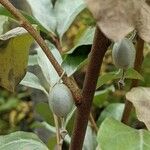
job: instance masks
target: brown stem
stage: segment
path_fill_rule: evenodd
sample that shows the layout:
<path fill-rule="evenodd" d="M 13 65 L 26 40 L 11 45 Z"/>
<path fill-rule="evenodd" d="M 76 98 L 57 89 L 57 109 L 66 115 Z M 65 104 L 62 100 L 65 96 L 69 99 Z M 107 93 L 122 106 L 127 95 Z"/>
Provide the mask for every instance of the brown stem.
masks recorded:
<path fill-rule="evenodd" d="M 4 7 L 10 11 L 12 15 L 14 15 L 19 22 L 21 26 L 25 28 L 31 35 L 36 41 L 40 46 L 48 58 L 50 62 L 51 62 L 58 74 L 60 76 L 62 75 L 64 71 L 63 70 L 51 52 L 45 42 L 40 35 L 32 26 L 20 12 L 7 0 L 0 0 L 0 2 Z M 62 78 L 63 81 L 68 87 L 71 91 L 74 97 L 76 105 L 78 105 L 80 102 L 82 98 L 81 94 L 81 90 L 80 90 L 75 82 L 70 78 L 69 79 L 65 73 Z"/>
<path fill-rule="evenodd" d="M 103 58 L 107 49 L 110 44 L 110 42 L 97 27 L 95 33 L 94 42 L 92 48 L 89 62 L 87 70 L 83 87 L 82 94 L 83 97 L 81 105 L 77 108 L 77 112 L 75 122 L 73 133 L 71 141 L 70 150 L 82 150 L 83 143 L 85 135 L 91 108 L 92 102 L 96 87 L 96 85 L 100 70 L 102 64 Z"/>
<path fill-rule="evenodd" d="M 137 40 L 136 52 L 136 56 L 134 65 L 134 69 L 139 72 L 141 71 L 141 68 L 143 60 L 143 54 L 144 46 L 144 42 L 139 36 Z M 128 124 L 131 111 L 132 111 L 132 107 L 133 107 L 131 102 L 127 100 L 125 102 L 125 106 L 122 118 L 122 122 L 126 124 Z M 139 82 L 139 80 L 132 80 L 131 87 L 129 88 L 137 87 Z"/>
<path fill-rule="evenodd" d="M 52 42 L 61 54 L 62 54 L 63 51 L 61 43 L 59 38 L 54 35 L 50 34 L 49 33 L 50 38 L 51 36 Z"/>

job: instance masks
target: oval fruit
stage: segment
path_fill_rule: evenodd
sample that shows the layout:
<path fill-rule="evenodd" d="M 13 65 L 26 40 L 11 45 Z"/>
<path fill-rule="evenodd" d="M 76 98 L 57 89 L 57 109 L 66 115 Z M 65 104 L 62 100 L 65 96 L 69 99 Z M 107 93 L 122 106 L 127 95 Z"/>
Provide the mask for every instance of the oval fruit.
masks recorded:
<path fill-rule="evenodd" d="M 70 90 L 66 85 L 62 83 L 59 83 L 55 85 L 51 90 L 49 94 L 49 104 L 53 112 L 59 117 L 66 117 L 67 115 L 71 110 L 73 106 L 73 98 L 72 94 Z"/>
<path fill-rule="evenodd" d="M 133 67 L 135 59 L 135 52 L 136 52 L 135 48 L 133 44 L 129 39 L 125 38 L 115 43 L 112 50 L 112 55 L 113 61 L 116 67 L 123 69 L 127 69 L 128 68 Z"/>

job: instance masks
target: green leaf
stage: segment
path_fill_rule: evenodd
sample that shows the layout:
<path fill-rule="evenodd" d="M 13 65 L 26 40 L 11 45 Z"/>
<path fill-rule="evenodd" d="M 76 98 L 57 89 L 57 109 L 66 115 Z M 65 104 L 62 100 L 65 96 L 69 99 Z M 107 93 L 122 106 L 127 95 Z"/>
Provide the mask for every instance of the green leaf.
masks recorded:
<path fill-rule="evenodd" d="M 71 119 L 72 119 L 74 114 L 75 114 L 76 109 L 75 105 L 71 112 L 67 115 L 67 117 L 65 121 L 64 127 L 66 127 Z"/>
<path fill-rule="evenodd" d="M 132 68 L 129 68 L 125 73 L 125 78 L 130 79 L 136 79 L 144 81 L 144 79 L 142 75 Z"/>
<path fill-rule="evenodd" d="M 76 44 L 71 50 L 67 52 L 67 54 L 71 54 L 72 53 L 79 47 L 85 45 L 92 45 L 94 37 L 95 29 L 95 27 L 90 27 L 86 29 L 82 34 L 78 40 Z"/>
<path fill-rule="evenodd" d="M 29 49 L 33 41 L 33 39 L 25 29 L 21 27 L 17 27 L 17 28 L 11 30 L 4 34 L 0 36 L 0 67 L 1 65 L 0 74 L 0 85 L 5 88 L 11 91 L 14 91 L 17 84 L 21 81 L 24 76 L 25 75 L 27 66 L 28 60 Z"/>
<path fill-rule="evenodd" d="M 36 77 L 33 73 L 27 72 L 25 76 L 21 82 L 19 83 L 22 85 L 32 88 L 37 89 L 43 91 L 48 97 L 48 93 L 41 84 L 41 83 L 37 76 Z"/>
<path fill-rule="evenodd" d="M 16 133 L 12 133 L 8 135 L 2 136 L 0 136 L 0 150 L 13 150 L 11 149 L 22 150 L 48 150 L 48 149 L 44 143 L 34 134 L 33 133 L 19 132 L 14 132 Z"/>
<path fill-rule="evenodd" d="M 0 16 L 0 34 L 3 34 L 7 28 L 8 26 L 8 17 L 2 16 Z"/>
<path fill-rule="evenodd" d="M 56 135 L 56 128 L 53 126 L 52 126 L 45 121 L 40 122 L 38 121 L 34 122 L 33 122 L 31 126 L 32 129 L 41 128 L 46 129 L 52 133 L 52 134 Z"/>
<path fill-rule="evenodd" d="M 96 144 L 96 135 L 93 131 L 91 127 L 92 126 L 88 126 L 86 132 L 85 138 L 83 146 L 83 150 L 95 150 L 96 146 L 97 142 Z"/>
<path fill-rule="evenodd" d="M 37 19 L 27 14 L 26 12 L 20 11 L 25 18 L 32 24 L 34 24 L 38 25 L 39 29 L 44 32 L 46 33 L 50 32 L 41 24 L 40 23 Z M 6 11 L 6 7 L 5 9 L 1 4 L 0 7 L 0 15 L 2 16 L 6 16 L 11 18 L 15 20 L 17 19 L 15 18 L 14 17 L 7 9 Z"/>
<path fill-rule="evenodd" d="M 48 144 L 47 142 L 48 147 L 50 150 L 54 150 L 57 143 L 56 137 L 54 136 L 55 137 L 50 137 L 48 140 Z"/>
<path fill-rule="evenodd" d="M 114 86 L 112 86 L 108 87 L 108 88 L 104 90 L 96 91 L 94 97 L 93 102 L 95 106 L 100 107 L 101 107 L 104 102 L 108 99 L 108 96 L 110 92 L 114 92 L 115 90 Z"/>
<path fill-rule="evenodd" d="M 0 112 L 8 111 L 14 108 L 16 108 L 17 104 L 18 106 L 19 100 L 15 98 L 9 98 L 4 104 L 0 105 Z"/>
<path fill-rule="evenodd" d="M 119 72 L 110 72 L 103 75 L 98 78 L 97 87 L 95 88 L 98 88 L 107 83 L 110 81 L 117 79 L 120 79 L 122 76 L 123 71 L 121 70 L 117 71 Z M 130 68 L 126 70 L 125 73 L 124 77 L 127 79 L 136 79 L 141 80 L 143 81 L 144 79 L 141 75 L 141 74 L 137 72 L 137 71 L 132 68 Z"/>
<path fill-rule="evenodd" d="M 54 125 L 53 116 L 53 114 L 49 107 L 50 106 L 46 103 L 41 103 L 43 102 L 36 104 L 35 109 L 36 111 L 44 120 L 45 121 L 51 125 Z"/>
<path fill-rule="evenodd" d="M 56 24 L 57 24 L 56 19 L 54 12 L 53 7 L 51 0 L 26 0 L 30 6 L 34 17 L 40 22 L 40 24 L 49 31 L 53 32 L 53 33 L 55 32 Z"/>
<path fill-rule="evenodd" d="M 56 71 L 53 66 L 50 62 L 49 60 L 43 51 L 39 46 L 38 48 L 36 48 L 38 56 L 38 63 L 41 68 L 42 71 L 47 81 L 51 87 L 57 82 L 58 82 L 59 78 L 59 77 Z M 47 44 L 52 53 L 60 65 L 61 65 L 62 61 L 62 58 L 59 52 L 55 47 L 55 46 L 50 43 L 51 42 L 46 41 Z"/>
<path fill-rule="evenodd" d="M 13 15 L 4 7 L 0 4 L 0 15 L 1 15 L 13 18 Z"/>
<path fill-rule="evenodd" d="M 55 6 L 54 8 L 51 0 L 26 0 L 30 6 L 34 17 L 30 16 L 26 13 L 22 11 L 20 11 L 30 23 L 35 24 L 36 24 L 39 26 L 40 30 L 46 33 L 50 32 L 54 34 L 55 34 L 55 31 L 60 36 L 60 40 L 61 39 L 63 35 L 68 29 L 78 14 L 85 8 L 85 4 L 83 0 L 74 0 L 70 1 L 66 0 L 56 1 Z M 3 6 L 0 5 L 0 15 L 8 16 L 9 17 L 15 19 L 11 14 L 10 12 L 6 10 Z"/>
<path fill-rule="evenodd" d="M 118 72 L 111 72 L 107 73 L 103 75 L 101 75 L 98 79 L 96 88 L 98 89 L 98 88 L 107 83 L 110 81 L 114 80 L 115 78 L 116 80 L 116 75 L 118 75 Z M 122 76 L 118 77 L 119 78 Z"/>
<path fill-rule="evenodd" d="M 102 124 L 97 136 L 97 140 L 102 150 L 149 150 L 150 148 L 150 132 L 145 130 L 137 130 L 127 126 L 116 120 L 111 118 L 107 118 Z"/>
<path fill-rule="evenodd" d="M 89 51 L 91 48 L 91 46 L 87 47 L 85 46 L 83 47 L 84 46 L 80 47 L 72 54 L 67 55 L 67 56 L 64 60 L 62 64 L 63 69 L 65 70 L 68 76 L 70 76 L 85 65 L 87 62 L 88 61 L 87 56 L 89 52 Z M 84 55 L 82 52 L 83 50 L 85 53 Z"/>
<path fill-rule="evenodd" d="M 55 7 L 54 7 L 57 20 L 57 29 L 56 29 L 58 34 L 60 38 L 61 39 L 63 35 L 68 29 L 78 14 L 85 8 L 85 4 L 83 0 L 70 0 L 72 1 L 64 0 L 57 0 L 55 4 Z"/>
<path fill-rule="evenodd" d="M 104 119 L 108 117 L 112 117 L 117 120 L 120 121 L 121 121 L 122 116 L 124 108 L 124 104 L 122 103 L 111 103 L 113 104 L 109 104 L 102 112 L 99 118 L 98 119 L 97 124 L 100 125 L 103 121 Z"/>
<path fill-rule="evenodd" d="M 37 55 L 29 55 L 28 66 L 33 66 L 38 64 L 37 57 Z"/>
<path fill-rule="evenodd" d="M 33 123 L 33 126 L 31 127 L 36 128 L 44 128 L 48 130 L 55 135 L 56 135 L 56 128 L 53 126 L 52 126 L 46 122 L 37 122 Z M 66 135 L 64 141 L 65 139 L 65 143 L 66 141 L 69 145 L 71 140 L 71 139 L 69 135 Z"/>
<path fill-rule="evenodd" d="M 66 55 L 67 55 L 62 64 L 62 66 L 66 72 L 68 76 L 70 76 L 75 72 L 78 70 L 87 63 L 88 59 L 88 55 L 91 49 L 91 47 L 93 40 L 94 36 L 95 28 L 88 28 L 81 36 L 78 41 L 76 45 L 77 46 L 74 46 L 71 50 L 66 53 Z"/>

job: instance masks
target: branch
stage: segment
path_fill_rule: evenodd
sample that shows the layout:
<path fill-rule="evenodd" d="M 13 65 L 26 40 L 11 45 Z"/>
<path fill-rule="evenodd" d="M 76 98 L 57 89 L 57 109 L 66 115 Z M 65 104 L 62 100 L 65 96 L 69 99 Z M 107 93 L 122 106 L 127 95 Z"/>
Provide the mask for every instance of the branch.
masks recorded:
<path fill-rule="evenodd" d="M 36 41 L 40 46 L 48 58 L 51 63 L 54 67 L 60 77 L 62 75 L 64 71 L 63 70 L 51 52 L 45 42 L 40 35 L 32 26 L 20 12 L 7 0 L 0 0 L 0 2 L 7 10 L 11 12 L 12 15 L 14 15 L 14 17 L 18 20 L 20 25 L 26 29 Z M 78 105 L 80 102 L 82 97 L 81 95 L 81 91 L 78 87 L 76 83 L 70 78 L 67 77 L 67 74 L 64 74 L 62 78 L 62 79 L 64 83 L 65 84 L 66 84 L 71 91 L 74 97 L 76 105 Z"/>
<path fill-rule="evenodd" d="M 83 143 L 85 135 L 91 108 L 92 102 L 94 95 L 96 87 L 96 85 L 100 70 L 102 64 L 103 58 L 107 49 L 110 44 L 110 42 L 97 27 L 95 33 L 94 41 L 91 52 L 90 57 L 90 58 L 87 70 L 83 87 L 82 94 L 83 97 L 81 105 L 77 108 L 77 112 L 75 122 L 72 138 L 70 148 L 70 150 L 82 150 Z"/>
<path fill-rule="evenodd" d="M 144 42 L 139 36 L 137 40 L 136 52 L 136 56 L 134 65 L 134 69 L 139 72 L 141 71 L 141 68 L 143 60 L 143 54 L 144 46 Z M 128 124 L 129 119 L 131 111 L 132 111 L 132 107 L 133 107 L 131 102 L 127 100 L 126 99 L 124 111 L 123 113 L 122 120 L 123 123 Z M 139 82 L 139 80 L 132 80 L 131 87 L 129 88 L 137 87 Z"/>

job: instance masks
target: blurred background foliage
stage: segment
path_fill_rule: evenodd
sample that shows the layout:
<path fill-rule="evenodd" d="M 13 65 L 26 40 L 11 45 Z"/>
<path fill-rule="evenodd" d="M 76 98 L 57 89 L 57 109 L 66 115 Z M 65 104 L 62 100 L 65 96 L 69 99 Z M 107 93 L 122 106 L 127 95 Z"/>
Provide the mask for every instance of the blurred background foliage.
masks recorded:
<path fill-rule="evenodd" d="M 53 125 L 53 121 L 50 110 L 49 111 L 48 105 L 44 104 L 45 98 L 41 92 L 19 85 L 15 93 L 8 92 L 2 88 L 0 90 L 0 135 L 7 134 L 17 130 L 28 131 L 33 131 L 37 127 L 36 122 L 42 119 L 52 125 Z M 117 84 L 117 80 L 110 81 L 106 84 L 100 87 L 95 94 L 92 110 L 93 115 L 96 120 L 98 127 L 104 119 L 108 116 L 113 116 L 120 121 L 124 105 L 123 103 L 125 99 L 125 91 L 129 90 L 131 81 L 127 79 L 126 84 L 125 90 L 119 90 Z M 87 30 L 89 26 L 94 27 L 95 25 L 95 21 L 92 16 L 90 12 L 85 8 L 77 17 L 63 37 L 62 41 L 64 58 L 66 57 L 66 52 L 74 47 L 78 42 L 82 34 Z M 144 81 L 140 81 L 140 85 L 145 86 L 150 86 L 150 45 L 147 43 L 145 43 L 144 52 L 144 60 L 141 73 L 144 78 Z M 113 64 L 111 54 L 111 46 L 105 56 L 102 67 L 101 75 L 105 75 L 107 73 L 112 72 L 117 70 Z M 2 23 L 4 27 L 4 30 L 0 32 L 2 34 L 18 25 L 14 21 L 5 17 L 0 17 L 0 23 Z M 74 77 L 81 88 L 82 88 L 87 65 L 86 67 L 85 63 L 81 68 L 74 73 Z M 27 5 L 22 3 L 24 1 L 15 0 L 11 0 L 16 7 L 25 11 L 31 15 L 31 10 Z M 135 128 L 143 128 L 143 124 L 139 123 L 136 118 L 134 113 L 131 121 Z M 72 57 L 77 58 L 81 56 L 80 51 L 85 47 L 79 47 L 77 51 L 72 53 Z M 67 129 L 71 135 L 74 115 L 68 124 Z M 51 137 L 52 139 L 47 141 L 50 148 L 53 145 L 52 142 L 55 143 L 55 139 Z M 86 55 L 84 59 L 88 57 L 89 51 L 85 51 L 83 55 Z M 39 69 L 34 67 L 34 71 L 38 74 Z M 87 49 L 91 49 L 91 45 Z M 79 59 L 74 60 L 79 62 Z"/>

